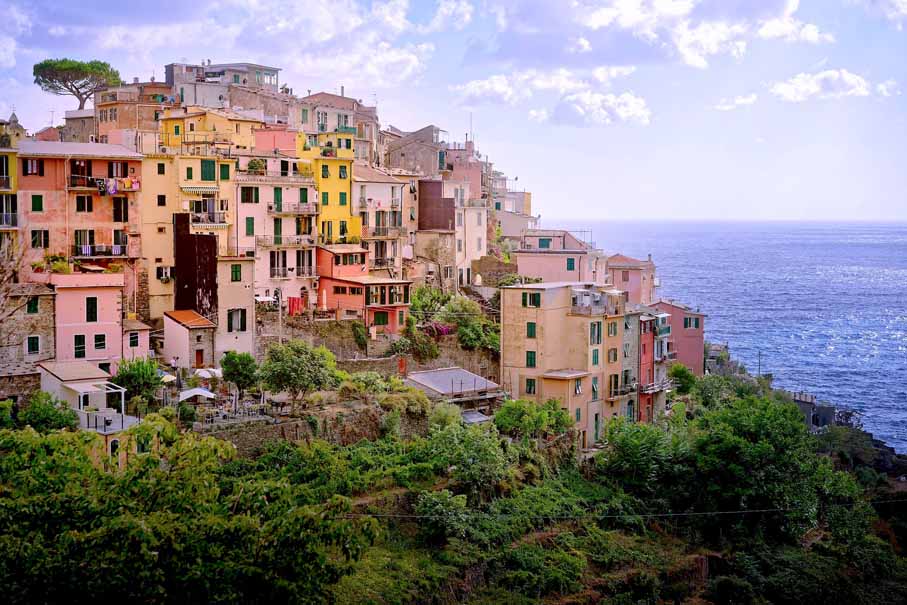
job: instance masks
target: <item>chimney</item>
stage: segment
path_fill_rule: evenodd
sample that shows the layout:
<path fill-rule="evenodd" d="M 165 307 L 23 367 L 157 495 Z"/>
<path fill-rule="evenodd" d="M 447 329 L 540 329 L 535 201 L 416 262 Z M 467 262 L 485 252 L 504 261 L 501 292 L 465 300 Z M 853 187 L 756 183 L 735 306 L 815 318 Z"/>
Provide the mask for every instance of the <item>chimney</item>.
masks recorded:
<path fill-rule="evenodd" d="M 345 96 L 345 87 L 342 85 L 341 84 L 340 91 L 340 96 L 343 97 Z"/>
<path fill-rule="evenodd" d="M 311 96 L 312 92 L 311 94 L 311 89 L 307 89 L 307 96 Z"/>

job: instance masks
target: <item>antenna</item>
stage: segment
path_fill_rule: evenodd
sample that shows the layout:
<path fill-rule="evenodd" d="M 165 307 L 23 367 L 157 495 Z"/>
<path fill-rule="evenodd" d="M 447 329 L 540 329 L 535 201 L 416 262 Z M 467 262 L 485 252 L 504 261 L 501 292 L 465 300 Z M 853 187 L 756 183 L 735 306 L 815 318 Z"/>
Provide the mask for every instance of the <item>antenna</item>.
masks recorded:
<path fill-rule="evenodd" d="M 54 122 L 54 120 L 55 110 L 51 109 L 53 110 L 50 110 L 50 126 L 53 126 Z"/>
<path fill-rule="evenodd" d="M 471 110 L 469 115 L 470 123 L 470 140 L 474 141 L 473 120 L 473 114 Z"/>

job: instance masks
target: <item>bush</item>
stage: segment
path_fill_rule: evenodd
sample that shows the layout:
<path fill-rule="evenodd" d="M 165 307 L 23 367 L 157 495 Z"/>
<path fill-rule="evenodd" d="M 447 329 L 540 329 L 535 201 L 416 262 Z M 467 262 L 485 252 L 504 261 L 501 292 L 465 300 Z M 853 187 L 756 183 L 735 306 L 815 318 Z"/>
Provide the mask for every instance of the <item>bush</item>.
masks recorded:
<path fill-rule="evenodd" d="M 470 527 L 470 517 L 467 507 L 467 500 L 465 495 L 455 495 L 446 489 L 436 492 L 422 492 L 418 497 L 414 510 L 417 515 L 425 517 L 420 525 L 420 529 L 424 538 L 430 542 L 440 542 L 453 538 L 465 538 Z"/>
<path fill-rule="evenodd" d="M 538 597 L 554 593 L 567 594 L 578 589 L 580 578 L 586 566 L 586 560 L 580 556 L 553 549 L 537 544 L 521 544 L 505 554 L 503 564 L 507 570 L 503 575 L 502 582 L 521 592 Z"/>
<path fill-rule="evenodd" d="M 436 320 L 442 323 L 455 326 L 458 328 L 468 325 L 481 324 L 485 318 L 480 305 L 474 301 L 464 296 L 455 296 L 446 303 L 437 315 Z"/>
<path fill-rule="evenodd" d="M 196 408 L 192 405 L 184 403 L 180 403 L 178 410 L 178 417 L 181 422 L 188 423 L 195 422 L 197 418 Z"/>
<path fill-rule="evenodd" d="M 351 323 L 351 330 L 355 341 L 359 349 L 363 351 L 367 349 L 368 332 L 366 326 L 361 322 L 356 321 Z"/>
<path fill-rule="evenodd" d="M 440 353 L 437 343 L 431 337 L 419 330 L 416 326 L 415 318 L 411 314 L 406 321 L 406 325 L 403 332 L 403 336 L 409 343 L 409 351 L 417 361 L 427 361 L 437 358 Z"/>
<path fill-rule="evenodd" d="M 0 430 L 5 429 L 10 429 L 14 428 L 13 414 L 13 402 L 10 400 L 0 401 Z"/>
<path fill-rule="evenodd" d="M 367 399 L 367 393 L 356 383 L 350 380 L 345 380 L 340 385 L 338 389 L 338 395 L 340 400 L 348 401 L 351 400 L 357 400 L 361 401 Z"/>
<path fill-rule="evenodd" d="M 41 433 L 47 433 L 51 431 L 65 429 L 76 429 L 79 425 L 78 415 L 63 402 L 58 400 L 48 393 L 41 390 L 32 395 L 26 408 L 19 413 L 18 426 L 29 426 Z"/>
<path fill-rule="evenodd" d="M 382 375 L 377 372 L 371 371 L 366 371 L 362 372 L 357 372 L 350 375 L 349 380 L 358 386 L 365 393 L 371 395 L 375 395 L 389 391 L 390 389 L 388 382 Z"/>
<path fill-rule="evenodd" d="M 677 390 L 679 394 L 688 394 L 695 387 L 697 380 L 696 376 L 691 370 L 681 363 L 674 363 L 668 371 L 668 376 L 674 380 L 677 384 Z"/>
<path fill-rule="evenodd" d="M 567 411 L 561 409 L 558 400 L 550 400 L 541 405 L 529 400 L 507 400 L 495 415 L 495 424 L 500 432 L 515 436 L 538 437 L 548 433 L 562 434 L 574 424 Z"/>
<path fill-rule="evenodd" d="M 316 391 L 306 396 L 305 403 L 310 406 L 321 407 L 338 403 L 339 401 L 338 393 L 334 391 Z"/>
<path fill-rule="evenodd" d="M 406 389 L 401 391 L 390 393 L 386 393 L 379 395 L 378 400 L 379 405 L 384 409 L 389 411 L 396 410 L 410 414 L 420 416 L 426 415 L 431 410 L 431 402 L 422 390 L 411 387 L 406 387 Z"/>
<path fill-rule="evenodd" d="M 735 576 L 718 576 L 711 580 L 706 595 L 709 600 L 719 604 L 748 605 L 754 602 L 756 595 L 753 586 L 745 579 Z"/>
<path fill-rule="evenodd" d="M 409 338 L 402 336 L 394 341 L 388 349 L 387 356 L 405 355 L 412 353 L 412 343 Z"/>
<path fill-rule="evenodd" d="M 481 347 L 485 341 L 485 334 L 482 324 L 478 323 L 466 323 L 458 327 L 457 332 L 458 341 L 461 347 L 468 350 L 473 350 Z"/>
<path fill-rule="evenodd" d="M 438 403 L 433 409 L 429 417 L 429 427 L 435 429 L 443 429 L 455 425 L 459 425 L 462 421 L 461 408 L 455 404 L 443 403 Z"/>
<path fill-rule="evenodd" d="M 410 306 L 410 313 L 417 323 L 424 323 L 432 321 L 438 313 L 451 299 L 451 295 L 443 292 L 440 290 L 427 285 L 423 285 L 415 288 L 411 291 Z"/>

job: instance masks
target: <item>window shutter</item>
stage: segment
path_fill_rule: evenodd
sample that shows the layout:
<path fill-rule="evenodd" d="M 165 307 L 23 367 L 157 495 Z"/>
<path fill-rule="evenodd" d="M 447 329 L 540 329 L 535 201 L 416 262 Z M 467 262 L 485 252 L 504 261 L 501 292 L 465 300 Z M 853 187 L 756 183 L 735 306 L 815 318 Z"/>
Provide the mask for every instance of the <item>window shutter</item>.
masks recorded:
<path fill-rule="evenodd" d="M 227 315 L 228 323 L 228 332 L 232 332 L 233 330 L 233 312 L 234 311 L 230 310 Z"/>
<path fill-rule="evenodd" d="M 300 188 L 300 195 L 299 199 L 300 203 L 307 203 L 308 201 L 308 192 L 307 188 Z"/>
<path fill-rule="evenodd" d="M 112 178 L 115 176 L 114 173 L 114 163 L 112 162 L 108 162 L 108 178 Z"/>
<path fill-rule="evenodd" d="M 527 307 L 528 295 L 525 291 L 522 294 L 522 305 L 523 307 Z"/>
<path fill-rule="evenodd" d="M 254 193 L 253 195 L 254 199 L 254 203 L 259 203 L 259 189 L 260 188 L 256 187 L 253 189 Z"/>
<path fill-rule="evenodd" d="M 240 331 L 245 332 L 246 330 L 246 309 L 242 309 L 240 312 Z"/>
<path fill-rule="evenodd" d="M 44 160 L 39 158 L 38 163 L 38 175 L 40 176 L 44 176 Z"/>

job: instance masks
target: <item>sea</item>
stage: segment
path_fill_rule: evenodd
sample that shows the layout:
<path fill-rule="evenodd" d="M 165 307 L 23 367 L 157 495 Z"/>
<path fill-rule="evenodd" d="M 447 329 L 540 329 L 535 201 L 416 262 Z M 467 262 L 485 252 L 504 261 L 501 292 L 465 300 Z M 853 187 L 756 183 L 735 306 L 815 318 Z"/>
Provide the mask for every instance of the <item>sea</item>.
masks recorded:
<path fill-rule="evenodd" d="M 689 222 L 603 222 L 547 223 L 544 227 L 564 227 L 579 233 L 608 253 L 618 252 L 642 259 L 651 253 L 661 282 L 660 297 L 679 300 L 706 313 L 706 340 L 730 345 L 731 356 L 742 362 L 751 373 L 771 373 L 777 388 L 809 392 L 826 401 L 860 412 L 864 428 L 900 452 L 907 452 L 907 223 Z"/>

